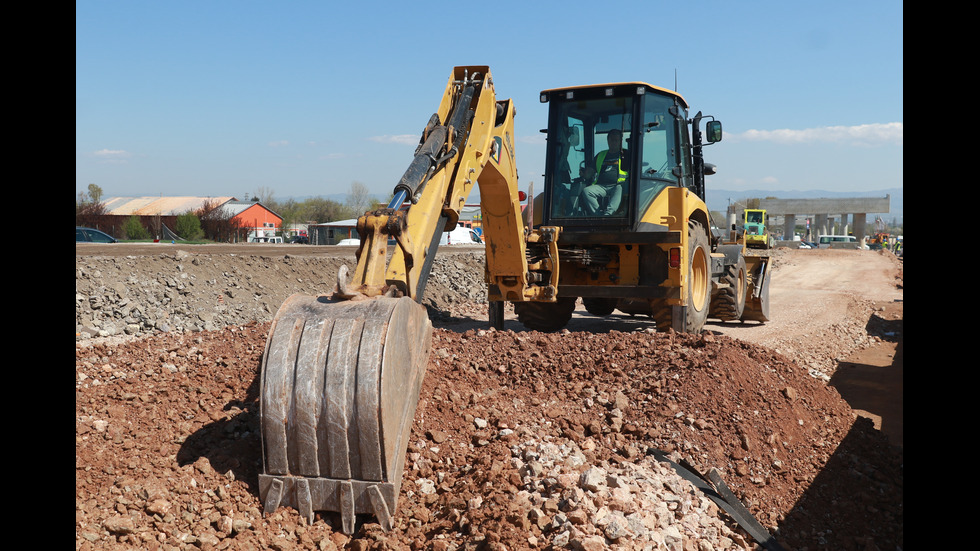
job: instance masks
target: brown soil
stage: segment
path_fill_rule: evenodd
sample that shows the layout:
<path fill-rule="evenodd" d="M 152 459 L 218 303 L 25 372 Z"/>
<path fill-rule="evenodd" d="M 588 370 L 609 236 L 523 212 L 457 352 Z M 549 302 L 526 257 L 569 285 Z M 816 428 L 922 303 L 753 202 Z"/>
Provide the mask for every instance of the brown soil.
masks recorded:
<path fill-rule="evenodd" d="M 268 318 L 208 331 L 142 334 L 139 338 L 83 339 L 76 341 L 76 549 L 549 549 L 555 545 L 555 524 L 539 521 L 539 511 L 553 518 L 625 506 L 613 499 L 590 496 L 589 509 L 577 484 L 579 471 L 598 464 L 609 470 L 641 464 L 652 448 L 669 452 L 706 474 L 713 467 L 785 549 L 897 550 L 904 547 L 902 402 L 903 282 L 900 259 L 867 251 L 780 251 L 772 295 L 773 320 L 767 325 L 710 323 L 700 336 L 656 332 L 650 321 L 620 316 L 600 320 L 579 310 L 565 331 L 549 334 L 526 331 L 510 319 L 504 331 L 485 330 L 485 304 L 452 299 L 452 293 L 435 286 L 429 307 L 437 328 L 412 433 L 394 530 L 385 533 L 369 518 L 361 518 L 354 536 L 342 535 L 336 514 L 318 514 L 311 526 L 289 507 L 263 515 L 257 485 L 261 464 L 257 386 Z M 552 477 L 531 475 L 522 459 L 545 444 L 574 449 L 583 459 Z M 76 247 L 76 295 L 80 294 L 82 266 L 140 258 L 140 252 Z M 578 539 L 567 545 L 583 549 L 634 548 L 628 540 Z M 820 276 L 828 264 L 850 273 L 866 266 L 871 274 L 853 281 Z M 667 549 L 711 549 L 690 535 Z M 205 266 L 220 273 L 225 254 L 208 250 Z M 755 548 L 743 532 L 727 549 Z M 289 254 L 321 248 L 296 246 Z"/>

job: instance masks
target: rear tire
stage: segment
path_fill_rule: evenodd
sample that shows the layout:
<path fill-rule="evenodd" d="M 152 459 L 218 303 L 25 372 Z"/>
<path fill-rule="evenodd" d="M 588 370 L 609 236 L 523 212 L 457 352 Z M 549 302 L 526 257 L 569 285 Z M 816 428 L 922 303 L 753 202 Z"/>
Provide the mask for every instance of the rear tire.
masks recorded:
<path fill-rule="evenodd" d="M 573 297 L 563 297 L 554 302 L 514 302 L 514 310 L 519 320 L 527 329 L 545 332 L 553 332 L 565 327 L 571 318 L 577 299 Z"/>
<path fill-rule="evenodd" d="M 739 320 L 742 316 L 745 305 L 747 286 L 746 264 L 743 257 L 739 257 L 738 263 L 727 268 L 725 275 L 721 279 L 721 283 L 728 285 L 720 289 L 712 299 L 710 315 L 724 321 L 732 321 Z"/>
<path fill-rule="evenodd" d="M 691 333 L 699 333 L 705 324 L 710 308 L 711 295 L 710 291 L 711 281 L 710 255 L 709 242 L 704 227 L 698 222 L 691 220 L 688 224 L 689 255 L 687 301 L 686 316 L 684 320 L 682 332 Z M 674 308 L 662 300 L 659 307 L 653 316 L 656 321 L 657 330 L 663 332 L 673 327 Z"/>

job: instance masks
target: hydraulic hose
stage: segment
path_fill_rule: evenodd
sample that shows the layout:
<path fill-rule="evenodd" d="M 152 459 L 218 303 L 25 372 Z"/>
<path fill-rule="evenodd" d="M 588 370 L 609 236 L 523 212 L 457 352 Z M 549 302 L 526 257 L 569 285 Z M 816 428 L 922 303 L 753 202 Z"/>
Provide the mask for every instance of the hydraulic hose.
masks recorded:
<path fill-rule="evenodd" d="M 438 125 L 431 118 L 426 128 L 426 134 L 424 142 L 417 151 L 414 159 L 394 189 L 396 196 L 402 191 L 413 204 L 425 183 L 436 169 L 457 154 L 459 148 L 463 146 L 473 116 L 469 107 L 476 92 L 476 86 L 470 81 L 459 96 L 446 126 Z M 453 142 L 445 155 L 440 155 L 451 136 Z"/>
<path fill-rule="evenodd" d="M 400 191 L 404 191 L 408 199 L 415 203 L 416 194 L 423 183 L 430 175 L 430 171 L 436 166 L 436 159 L 446 143 L 448 132 L 447 127 L 439 125 L 433 128 L 424 142 L 417 152 L 412 162 L 394 189 L 396 196 Z"/>

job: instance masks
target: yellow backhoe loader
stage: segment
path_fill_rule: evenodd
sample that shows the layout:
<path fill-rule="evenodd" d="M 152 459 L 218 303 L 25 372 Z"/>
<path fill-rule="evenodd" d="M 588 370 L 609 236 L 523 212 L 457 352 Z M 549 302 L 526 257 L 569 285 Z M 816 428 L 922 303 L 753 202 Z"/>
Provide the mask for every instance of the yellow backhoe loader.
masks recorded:
<path fill-rule="evenodd" d="M 504 302 L 512 302 L 520 323 L 532 330 L 554 331 L 566 325 L 580 297 L 589 313 L 606 315 L 616 311 L 650 315 L 659 330 L 699 332 L 709 316 L 724 320 L 768 320 L 769 257 L 746 257 L 744 242 L 726 242 L 709 236 L 710 218 L 704 200 L 704 175 L 714 172 L 702 159 L 701 113 L 688 119 L 687 104 L 676 92 L 638 82 L 543 90 L 539 99 L 550 104 L 544 191 L 526 203 L 518 185 L 514 145 L 514 106 L 510 100 L 497 100 L 488 66 L 454 67 L 439 106 L 421 133 L 420 144 L 388 207 L 363 214 L 358 221 L 359 245 L 354 272 L 341 268 L 334 292 L 320 296 L 293 295 L 274 317 L 262 364 L 260 398 L 263 465 L 259 490 L 266 512 L 291 505 L 312 522 L 315 511 L 339 512 L 343 531 L 353 533 L 357 513 L 373 515 L 385 530 L 393 523 L 409 435 L 429 354 L 432 328 L 421 300 L 442 232 L 454 228 L 474 184 L 480 187 L 490 326 L 503 328 Z M 708 143 L 721 140 L 721 124 L 713 119 L 705 123 Z"/>

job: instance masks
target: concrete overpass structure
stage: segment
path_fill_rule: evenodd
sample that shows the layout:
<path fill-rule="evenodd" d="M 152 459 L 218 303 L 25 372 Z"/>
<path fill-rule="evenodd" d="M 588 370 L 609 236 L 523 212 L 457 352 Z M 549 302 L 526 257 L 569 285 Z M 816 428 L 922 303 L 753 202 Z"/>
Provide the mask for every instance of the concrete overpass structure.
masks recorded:
<path fill-rule="evenodd" d="M 836 217 L 840 217 L 840 234 L 849 233 L 848 227 L 852 225 L 850 231 L 861 243 L 867 236 L 867 213 L 890 213 L 890 194 L 883 197 L 851 198 L 789 199 L 761 199 L 759 208 L 766 210 L 769 216 L 784 216 L 783 234 L 791 239 L 794 234 L 797 217 L 813 217 L 810 229 L 813 236 L 833 233 Z"/>

